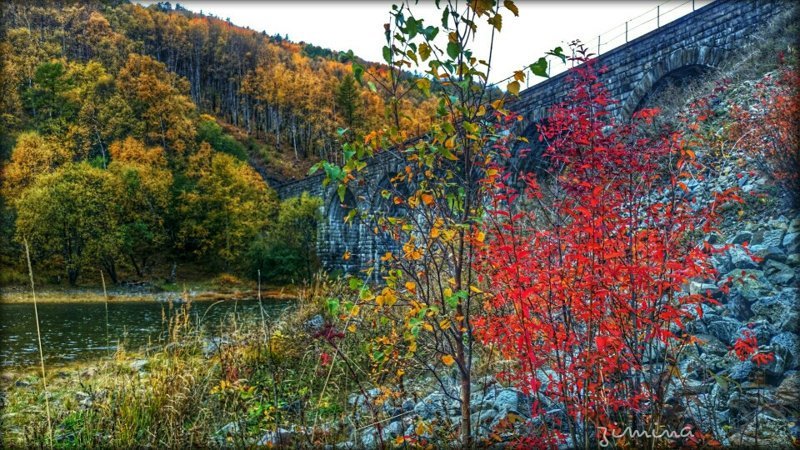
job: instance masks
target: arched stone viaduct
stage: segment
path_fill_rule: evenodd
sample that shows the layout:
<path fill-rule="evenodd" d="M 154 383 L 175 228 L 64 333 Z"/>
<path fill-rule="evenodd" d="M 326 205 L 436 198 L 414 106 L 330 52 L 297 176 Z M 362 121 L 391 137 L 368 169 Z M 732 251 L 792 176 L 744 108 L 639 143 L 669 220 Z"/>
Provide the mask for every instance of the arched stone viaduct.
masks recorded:
<path fill-rule="evenodd" d="M 599 56 L 597 66 L 606 66 L 608 70 L 601 78 L 612 94 L 619 102 L 612 111 L 619 118 L 629 118 L 639 105 L 661 80 L 679 73 L 692 73 L 717 67 L 729 56 L 752 42 L 751 37 L 764 29 L 774 17 L 791 7 L 788 2 L 764 0 L 718 0 Z M 347 192 L 344 204 L 340 202 L 334 186 L 322 187 L 323 175 L 319 174 L 278 186 L 280 198 L 290 198 L 305 192 L 323 199 L 322 220 L 318 230 L 317 250 L 325 269 L 352 272 L 372 265 L 386 250 L 386 244 L 374 235 L 370 226 L 362 222 L 346 225 L 343 219 L 351 207 L 370 212 L 382 200 L 380 193 L 391 176 L 404 169 L 405 161 L 393 152 L 383 152 L 374 157 L 365 169 L 363 182 Z M 563 99 L 568 88 L 566 71 L 524 90 L 511 109 L 524 116 L 530 126 L 545 118 L 549 107 Z M 341 256 L 347 251 L 352 256 L 346 260 Z"/>

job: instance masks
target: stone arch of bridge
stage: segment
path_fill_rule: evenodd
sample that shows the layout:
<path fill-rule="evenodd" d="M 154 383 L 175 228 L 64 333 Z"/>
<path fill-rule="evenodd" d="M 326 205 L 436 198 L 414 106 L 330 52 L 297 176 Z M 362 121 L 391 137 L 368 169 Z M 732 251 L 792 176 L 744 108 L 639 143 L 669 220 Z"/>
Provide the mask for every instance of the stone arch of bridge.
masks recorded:
<path fill-rule="evenodd" d="M 621 105 L 620 118 L 624 120 L 630 119 L 635 112 L 642 107 L 651 96 L 667 83 L 678 81 L 682 83 L 688 79 L 695 78 L 716 69 L 719 65 L 723 58 L 723 51 L 712 47 L 700 46 L 681 48 L 676 50 L 649 67 L 628 96 Z"/>
<path fill-rule="evenodd" d="M 402 205 L 395 202 L 394 198 L 398 196 L 403 199 L 408 196 L 408 190 L 405 184 L 396 185 L 392 183 L 393 174 L 386 174 L 378 183 L 370 201 L 370 243 L 369 248 L 374 276 L 378 277 L 382 267 L 381 258 L 387 252 L 397 253 L 401 246 L 397 239 L 381 228 L 379 217 L 401 217 L 407 215 L 407 210 Z"/>
<path fill-rule="evenodd" d="M 341 266 L 345 273 L 360 268 L 361 261 L 359 250 L 360 235 L 363 227 L 358 211 L 358 205 L 357 198 L 349 188 L 347 188 L 342 202 L 336 190 L 332 189 L 327 204 L 327 225 L 321 239 L 327 246 L 327 252 L 333 262 L 332 266 Z M 344 221 L 353 210 L 357 211 L 349 220 Z M 341 265 L 335 260 L 337 259 L 341 260 Z"/>

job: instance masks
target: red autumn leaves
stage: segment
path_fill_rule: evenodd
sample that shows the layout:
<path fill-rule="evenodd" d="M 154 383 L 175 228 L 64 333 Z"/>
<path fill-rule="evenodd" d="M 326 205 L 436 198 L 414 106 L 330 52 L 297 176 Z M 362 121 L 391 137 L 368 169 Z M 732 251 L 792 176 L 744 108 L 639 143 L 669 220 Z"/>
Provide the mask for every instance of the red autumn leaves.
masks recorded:
<path fill-rule="evenodd" d="M 538 128 L 545 145 L 546 177 L 525 177 L 523 186 L 510 186 L 510 175 L 488 177 L 491 193 L 486 242 L 480 249 L 476 265 L 490 291 L 484 306 L 486 318 L 475 323 L 482 339 L 518 365 L 505 375 L 536 397 L 534 416 L 546 417 L 547 405 L 559 405 L 567 414 L 538 422 L 537 445 L 551 445 L 569 435 L 575 447 L 591 440 L 596 427 L 652 426 L 659 419 L 669 380 L 680 373 L 675 366 L 678 353 L 692 341 L 684 330 L 684 324 L 703 302 L 713 302 L 703 294 L 688 294 L 683 290 L 690 280 L 714 277 L 708 251 L 697 244 L 696 231 L 709 230 L 715 219 L 713 205 L 698 204 L 685 184 L 697 158 L 678 133 L 648 133 L 659 137 L 647 138 L 639 129 L 653 126 L 654 110 L 639 111 L 629 123 L 614 122 L 607 107 L 616 104 L 598 78 L 598 72 L 584 55 L 579 62 L 587 63 L 573 71 L 575 85 L 567 101 L 551 110 L 549 120 Z"/>

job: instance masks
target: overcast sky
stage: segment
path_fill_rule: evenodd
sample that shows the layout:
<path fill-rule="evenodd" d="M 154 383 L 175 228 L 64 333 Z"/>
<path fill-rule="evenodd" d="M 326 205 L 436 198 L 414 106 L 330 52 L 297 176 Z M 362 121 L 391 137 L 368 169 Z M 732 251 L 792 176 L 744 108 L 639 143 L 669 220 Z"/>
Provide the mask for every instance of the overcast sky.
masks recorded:
<path fill-rule="evenodd" d="M 502 32 L 496 36 L 491 81 L 497 81 L 537 59 L 548 50 L 560 45 L 566 49 L 566 43 L 577 38 L 585 42 L 594 50 L 597 46 L 597 35 L 602 33 L 601 52 L 624 43 L 625 22 L 629 21 L 629 39 L 656 28 L 656 6 L 660 4 L 661 25 L 692 10 L 692 0 L 647 1 L 547 1 L 517 0 L 520 16 L 515 18 L 508 10 L 502 10 L 503 20 Z M 302 41 L 339 51 L 353 50 L 355 54 L 369 61 L 382 61 L 381 50 L 384 44 L 383 23 L 388 22 L 392 0 L 330 1 L 237 1 L 177 1 L 189 10 L 211 14 L 239 25 L 270 34 L 288 35 L 292 41 Z M 426 24 L 439 24 L 441 14 L 436 12 L 432 1 L 420 0 L 415 17 L 426 18 Z M 476 54 L 485 58 L 489 39 L 478 39 L 473 46 Z M 695 0 L 696 7 L 709 3 L 709 0 Z M 553 66 L 554 73 L 561 70 Z"/>

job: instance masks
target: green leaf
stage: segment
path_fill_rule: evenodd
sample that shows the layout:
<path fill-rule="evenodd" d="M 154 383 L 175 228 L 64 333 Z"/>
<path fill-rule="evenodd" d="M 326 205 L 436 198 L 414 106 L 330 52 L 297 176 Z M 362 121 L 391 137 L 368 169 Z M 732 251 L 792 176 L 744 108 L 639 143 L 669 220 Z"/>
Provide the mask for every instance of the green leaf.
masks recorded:
<path fill-rule="evenodd" d="M 349 286 L 351 290 L 356 290 L 360 289 L 363 285 L 363 281 L 356 277 L 350 277 L 349 280 Z"/>
<path fill-rule="evenodd" d="M 331 164 L 327 162 L 323 162 L 323 168 L 325 172 L 327 177 L 335 181 L 341 181 L 343 178 L 343 174 L 342 170 L 338 166 Z"/>
<path fill-rule="evenodd" d="M 563 48 L 559 46 L 554 49 L 550 51 L 546 52 L 546 55 L 549 55 L 557 57 L 561 59 L 562 63 L 566 63 L 566 56 L 563 52 Z"/>
<path fill-rule="evenodd" d="M 507 86 L 507 90 L 510 94 L 514 95 L 518 95 L 520 91 L 520 84 L 517 80 L 510 82 Z"/>
<path fill-rule="evenodd" d="M 328 310 L 329 310 L 332 315 L 336 316 L 339 310 L 340 304 L 340 303 L 338 299 L 330 298 L 326 300 L 326 302 Z"/>
<path fill-rule="evenodd" d="M 452 295 L 445 299 L 446 304 L 452 309 L 456 307 L 460 301 L 466 299 L 468 293 L 464 290 L 460 290 Z"/>
<path fill-rule="evenodd" d="M 428 41 L 433 41 L 438 34 L 439 32 L 439 27 L 429 26 L 422 31 Z"/>
<path fill-rule="evenodd" d="M 387 64 L 391 64 L 392 62 L 392 54 L 391 50 L 388 46 L 384 46 L 383 49 L 383 57 Z"/>
<path fill-rule="evenodd" d="M 422 21 L 417 21 L 413 17 L 408 19 L 406 28 L 406 32 L 409 40 L 413 39 L 417 34 Z"/>
<path fill-rule="evenodd" d="M 540 57 L 537 61 L 529 66 L 533 74 L 539 76 L 549 78 L 549 76 L 547 73 L 548 64 L 546 59 L 544 57 Z"/>
<path fill-rule="evenodd" d="M 360 83 L 358 84 L 363 84 L 363 78 L 364 68 L 363 66 L 359 64 L 354 62 L 352 66 L 354 78 Z"/>
<path fill-rule="evenodd" d="M 456 42 L 448 42 L 447 47 L 447 53 L 450 58 L 454 60 L 457 59 L 460 52 L 460 45 Z"/>
<path fill-rule="evenodd" d="M 450 12 L 449 11 L 449 6 L 446 6 L 443 12 L 441 20 L 443 28 L 448 30 L 449 26 L 450 25 L 448 25 Z"/>

